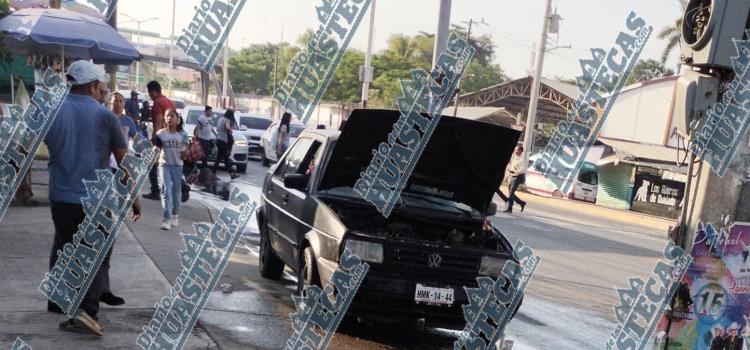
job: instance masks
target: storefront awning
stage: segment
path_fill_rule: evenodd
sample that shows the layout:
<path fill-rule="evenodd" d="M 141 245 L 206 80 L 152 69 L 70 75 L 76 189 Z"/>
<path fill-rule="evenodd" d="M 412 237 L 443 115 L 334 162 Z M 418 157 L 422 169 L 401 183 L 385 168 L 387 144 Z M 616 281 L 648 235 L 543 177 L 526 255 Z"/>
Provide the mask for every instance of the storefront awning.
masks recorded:
<path fill-rule="evenodd" d="M 678 160 L 685 158 L 685 151 L 679 150 L 671 147 L 604 138 L 600 137 L 598 140 L 612 149 L 614 153 L 605 156 L 598 161 L 596 165 L 602 165 L 621 162 L 627 164 L 651 167 L 678 173 L 686 173 L 687 169 L 687 164 L 678 164 Z"/>

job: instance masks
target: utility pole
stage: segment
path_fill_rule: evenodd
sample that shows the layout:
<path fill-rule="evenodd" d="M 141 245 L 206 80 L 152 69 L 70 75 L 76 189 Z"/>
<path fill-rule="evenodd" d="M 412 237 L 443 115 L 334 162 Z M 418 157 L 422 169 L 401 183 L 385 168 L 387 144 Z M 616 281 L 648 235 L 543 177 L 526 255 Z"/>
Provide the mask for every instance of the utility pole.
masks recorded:
<path fill-rule="evenodd" d="M 461 81 L 463 80 L 463 77 L 458 81 L 455 92 L 454 107 L 454 111 L 453 116 L 456 117 L 457 115 L 458 107 L 458 103 L 460 92 Z M 466 41 L 470 43 L 472 26 L 475 20 L 471 19 L 468 22 L 468 27 L 468 28 L 466 36 Z M 484 19 L 483 17 L 481 20 L 476 22 L 478 24 L 485 24 Z M 463 23 L 467 23 L 467 22 L 463 22 Z"/>
<path fill-rule="evenodd" d="M 536 122 L 536 117 L 537 107 L 540 89 L 543 66 L 547 39 L 547 34 L 550 20 L 551 4 L 552 0 L 546 0 L 545 9 L 543 20 L 543 26 L 538 49 L 537 50 L 538 53 L 536 59 L 534 75 L 532 83 L 530 98 L 530 102 L 528 111 L 523 143 L 524 147 L 524 164 L 528 164 L 528 160 L 533 148 L 534 127 Z"/>
<path fill-rule="evenodd" d="M 173 0 L 172 13 L 171 34 L 170 38 L 169 61 L 168 87 L 169 94 L 172 96 L 173 66 L 174 68 L 174 38 L 175 22 L 175 18 L 176 0 Z"/>
<path fill-rule="evenodd" d="M 436 67 L 437 60 L 440 53 L 444 51 L 447 45 L 447 40 L 449 35 L 449 31 L 451 10 L 451 0 L 440 0 L 439 16 L 438 21 L 438 28 L 435 40 L 434 50 L 433 51 L 432 68 Z"/>
<path fill-rule="evenodd" d="M 369 26 L 368 39 L 368 43 L 367 50 L 365 58 L 363 78 L 362 97 L 361 96 L 362 104 L 362 109 L 367 108 L 369 97 L 369 89 L 372 76 L 372 48 L 374 32 L 374 28 L 375 10 L 376 0 L 372 0 L 370 11 Z"/>
<path fill-rule="evenodd" d="M 228 108 L 228 96 L 227 92 L 228 88 L 228 78 L 229 46 L 228 35 L 224 44 L 223 72 L 222 75 L 222 84 L 221 99 L 223 107 L 226 109 Z"/>

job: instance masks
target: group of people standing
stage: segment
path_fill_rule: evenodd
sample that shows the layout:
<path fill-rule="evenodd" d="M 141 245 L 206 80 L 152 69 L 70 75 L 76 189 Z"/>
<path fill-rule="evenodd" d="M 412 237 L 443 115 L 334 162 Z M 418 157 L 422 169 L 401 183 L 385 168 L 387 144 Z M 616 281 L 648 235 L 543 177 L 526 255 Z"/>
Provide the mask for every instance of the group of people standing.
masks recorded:
<path fill-rule="evenodd" d="M 738 336 L 739 326 L 735 321 L 727 328 L 725 333 L 723 326 L 719 324 L 714 324 L 713 329 L 714 336 L 711 341 L 710 350 L 744 350 L 743 344 L 744 342 L 741 336 Z"/>
<path fill-rule="evenodd" d="M 174 103 L 162 94 L 161 85 L 156 81 L 148 82 L 147 89 L 154 106 L 150 109 L 145 101 L 143 109 L 139 108 L 138 93 L 133 91 L 129 100 L 117 92 L 110 94 L 106 86 L 110 78 L 103 70 L 89 61 L 80 60 L 72 63 L 65 76 L 72 85 L 50 130 L 44 140 L 49 151 L 49 197 L 55 233 L 49 261 L 50 270 L 55 266 L 59 252 L 67 242 L 71 244 L 79 225 L 86 217 L 82 202 L 87 195 L 83 180 L 95 180 L 97 169 L 110 169 L 115 172 L 127 154 L 130 140 L 138 133 L 147 137 L 148 132 L 144 122 L 150 119 L 153 123 L 152 143 L 161 149 L 158 164 L 150 171 L 151 193 L 143 196 L 149 199 L 160 199 L 163 207 L 162 229 L 168 229 L 177 225 L 182 193 L 182 172 L 183 162 L 189 143 L 187 134 L 182 130 L 182 119 L 177 113 Z M 103 331 L 98 322 L 99 301 L 111 305 L 122 305 L 126 300 L 111 293 L 109 286 L 110 248 L 103 261 L 73 318 L 60 322 L 61 330 L 103 335 Z M 141 215 L 140 199 L 135 198 L 132 208 L 132 220 L 137 221 Z M 58 305 L 48 301 L 48 312 L 63 313 Z"/>
<path fill-rule="evenodd" d="M 215 142 L 217 149 L 217 156 L 213 168 L 214 175 L 218 169 L 221 162 L 224 162 L 226 168 L 232 178 L 239 176 L 234 172 L 230 158 L 231 151 L 234 144 L 233 130 L 237 128 L 237 122 L 233 110 L 229 109 L 225 111 L 224 115 L 219 119 L 214 128 L 213 115 L 213 110 L 211 106 L 205 106 L 203 114 L 198 119 L 194 131 L 194 138 L 198 140 L 203 150 L 204 156 L 210 154 Z M 207 156 L 203 157 L 201 167 L 207 169 Z"/>

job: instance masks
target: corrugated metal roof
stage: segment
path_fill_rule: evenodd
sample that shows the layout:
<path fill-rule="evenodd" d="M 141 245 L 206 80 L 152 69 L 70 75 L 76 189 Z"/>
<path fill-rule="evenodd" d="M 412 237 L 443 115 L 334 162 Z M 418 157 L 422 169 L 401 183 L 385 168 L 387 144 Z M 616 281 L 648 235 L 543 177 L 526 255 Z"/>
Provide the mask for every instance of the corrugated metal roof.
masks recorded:
<path fill-rule="evenodd" d="M 580 93 L 579 89 L 578 89 L 577 85 L 568 83 L 562 82 L 558 80 L 554 80 L 543 78 L 541 78 L 542 83 L 562 93 L 575 100 L 579 97 Z"/>
<path fill-rule="evenodd" d="M 613 148 L 616 154 L 618 160 L 623 161 L 638 161 L 637 160 L 661 162 L 676 165 L 678 160 L 678 150 L 675 148 L 659 145 L 633 142 L 599 137 L 599 141 Z M 680 150 L 680 158 L 684 157 L 685 153 Z"/>

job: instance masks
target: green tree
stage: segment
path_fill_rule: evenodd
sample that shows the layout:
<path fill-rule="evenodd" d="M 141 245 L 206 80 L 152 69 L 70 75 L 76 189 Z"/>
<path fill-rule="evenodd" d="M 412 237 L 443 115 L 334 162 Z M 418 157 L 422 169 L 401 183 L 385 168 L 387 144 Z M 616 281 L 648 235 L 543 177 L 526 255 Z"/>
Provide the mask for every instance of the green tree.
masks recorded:
<path fill-rule="evenodd" d="M 477 91 L 487 87 L 503 83 L 508 80 L 504 73 L 499 64 L 482 64 L 477 60 L 472 60 L 467 67 L 461 85 L 461 93 Z"/>
<path fill-rule="evenodd" d="M 681 33 L 682 15 L 676 19 L 672 25 L 664 27 L 659 33 L 658 36 L 659 39 L 666 40 L 667 43 L 665 47 L 662 52 L 661 59 L 660 59 L 662 64 L 666 64 L 666 62 L 670 54 L 674 49 L 679 47 L 681 37 Z M 682 10 L 681 14 L 685 12 L 687 4 L 685 0 L 678 0 L 681 6 Z"/>
<path fill-rule="evenodd" d="M 659 61 L 652 59 L 646 60 L 639 60 L 634 67 L 632 72 L 629 77 L 627 84 L 631 84 L 639 82 L 646 81 L 666 76 L 674 75 L 674 71 L 665 67 L 664 64 Z"/>
<path fill-rule="evenodd" d="M 250 93 L 258 91 L 259 94 L 269 95 L 271 92 L 268 88 L 268 81 L 274 67 L 274 61 L 276 46 L 267 42 L 266 44 L 254 44 L 242 49 L 239 54 L 229 58 L 229 77 L 235 90 L 241 93 Z"/>
<path fill-rule="evenodd" d="M 356 50 L 348 50 L 342 58 L 323 97 L 324 100 L 343 102 L 356 102 L 361 101 L 361 84 L 358 79 L 359 66 L 364 64 L 364 53 Z"/>

